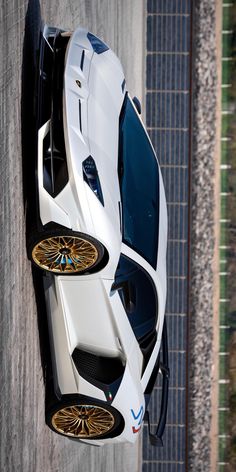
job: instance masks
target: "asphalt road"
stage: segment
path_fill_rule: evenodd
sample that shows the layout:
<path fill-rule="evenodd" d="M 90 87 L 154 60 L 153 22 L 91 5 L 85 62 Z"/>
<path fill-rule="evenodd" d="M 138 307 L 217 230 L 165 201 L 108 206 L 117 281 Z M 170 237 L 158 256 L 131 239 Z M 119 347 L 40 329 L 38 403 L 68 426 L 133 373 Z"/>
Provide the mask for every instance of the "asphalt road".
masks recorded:
<path fill-rule="evenodd" d="M 96 448 L 71 442 L 51 432 L 45 424 L 44 414 L 45 396 L 43 369 L 44 361 L 47 354 L 47 333 L 44 315 L 37 310 L 31 266 L 26 256 L 25 239 L 25 217 L 23 187 L 23 177 L 27 181 L 27 167 L 34 151 L 31 147 L 31 114 L 33 98 L 31 94 L 33 77 L 31 60 L 36 57 L 37 41 L 41 18 L 47 23 L 74 30 L 77 25 L 86 26 L 93 32 L 103 38 L 118 54 L 123 64 L 129 90 L 143 101 L 145 29 L 145 20 L 142 0 L 83 0 L 53 0 L 41 2 L 41 13 L 38 0 L 22 1 L 1 1 L 0 22 L 0 127 L 1 137 L 0 160 L 0 249 L 1 253 L 0 262 L 1 283 L 0 300 L 0 388 L 1 392 L 0 425 L 0 472 L 7 472 L 65 472 L 75 472 L 138 471 L 140 467 L 140 448 L 138 444 L 134 447 L 127 445 Z M 28 151 L 22 167 L 21 134 L 21 114 L 22 78 L 23 76 L 23 121 L 24 145 Z"/>

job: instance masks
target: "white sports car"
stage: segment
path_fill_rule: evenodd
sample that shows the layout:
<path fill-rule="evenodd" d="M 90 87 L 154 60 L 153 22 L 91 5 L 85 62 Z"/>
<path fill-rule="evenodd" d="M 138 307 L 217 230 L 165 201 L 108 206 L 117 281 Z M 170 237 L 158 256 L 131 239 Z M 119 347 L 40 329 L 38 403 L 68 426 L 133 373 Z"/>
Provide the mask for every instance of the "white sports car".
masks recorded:
<path fill-rule="evenodd" d="M 148 419 L 147 406 L 158 371 L 162 374 L 163 380 L 160 420 L 156 433 L 150 435 L 152 444 L 161 445 L 166 418 L 168 389 L 168 365 L 166 331 L 165 327 L 167 216 L 165 196 L 160 168 L 152 145 L 140 118 L 140 103 L 129 96 L 120 62 L 106 44 L 85 29 L 78 28 L 73 34 L 45 25 L 42 35 L 39 59 L 39 76 L 37 92 L 37 112 L 38 144 L 36 174 L 36 223 L 28 241 L 28 254 L 33 263 L 44 271 L 44 285 L 53 362 L 54 388 L 57 400 L 46 412 L 46 420 L 51 429 L 60 434 L 96 445 L 136 440 L 144 419 Z"/>

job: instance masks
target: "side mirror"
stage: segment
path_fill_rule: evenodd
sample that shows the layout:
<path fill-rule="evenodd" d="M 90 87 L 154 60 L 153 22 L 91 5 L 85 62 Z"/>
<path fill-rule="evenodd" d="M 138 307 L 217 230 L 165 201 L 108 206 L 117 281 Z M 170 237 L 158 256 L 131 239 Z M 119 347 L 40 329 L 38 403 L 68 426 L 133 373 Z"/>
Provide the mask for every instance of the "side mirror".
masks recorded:
<path fill-rule="evenodd" d="M 138 113 L 141 114 L 141 104 L 138 98 L 135 96 L 134 98 L 133 96 L 133 100 L 132 98 L 134 104 L 136 108 Z"/>

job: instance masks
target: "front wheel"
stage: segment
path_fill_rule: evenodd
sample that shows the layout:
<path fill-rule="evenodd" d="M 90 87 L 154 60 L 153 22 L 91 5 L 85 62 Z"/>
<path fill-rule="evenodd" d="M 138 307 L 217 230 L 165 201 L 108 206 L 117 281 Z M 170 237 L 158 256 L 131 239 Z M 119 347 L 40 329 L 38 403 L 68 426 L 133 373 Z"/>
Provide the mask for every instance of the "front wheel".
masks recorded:
<path fill-rule="evenodd" d="M 104 402 L 81 396 L 78 396 L 78 399 L 72 398 L 66 398 L 52 408 L 50 412 L 47 413 L 47 424 L 52 430 L 67 437 L 81 439 L 103 439 L 119 435 L 123 429 L 124 425 L 123 418 L 117 410 Z"/>
<path fill-rule="evenodd" d="M 81 273 L 86 273 L 98 266 L 104 255 L 104 246 L 94 238 L 84 234 L 64 229 L 44 233 L 41 237 L 37 236 L 30 245 L 29 252 L 31 260 L 41 269 L 60 275 L 76 274 Z"/>

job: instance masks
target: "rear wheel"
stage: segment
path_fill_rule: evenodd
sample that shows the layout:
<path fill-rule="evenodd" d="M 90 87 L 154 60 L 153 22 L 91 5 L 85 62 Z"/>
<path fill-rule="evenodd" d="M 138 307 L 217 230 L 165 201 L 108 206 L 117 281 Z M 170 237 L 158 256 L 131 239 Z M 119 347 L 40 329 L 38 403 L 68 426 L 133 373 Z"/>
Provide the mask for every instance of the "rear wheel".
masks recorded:
<path fill-rule="evenodd" d="M 44 234 L 40 236 L 38 235 L 30 245 L 29 254 L 31 259 L 40 269 L 48 271 L 58 275 L 63 274 L 67 275 L 70 274 L 86 273 L 95 268 L 102 260 L 104 253 L 104 249 L 103 245 L 93 238 L 82 233 L 73 232 L 65 229 L 42 233 Z"/>
<path fill-rule="evenodd" d="M 90 398 L 80 396 L 82 397 L 77 399 L 69 398 L 62 401 L 57 405 L 55 405 L 47 416 L 47 423 L 52 430 L 58 433 L 71 438 L 84 439 L 99 439 L 113 437 L 121 433 L 123 426 L 123 419 L 117 410 L 104 402 L 100 402 L 97 400 L 92 401 Z"/>

